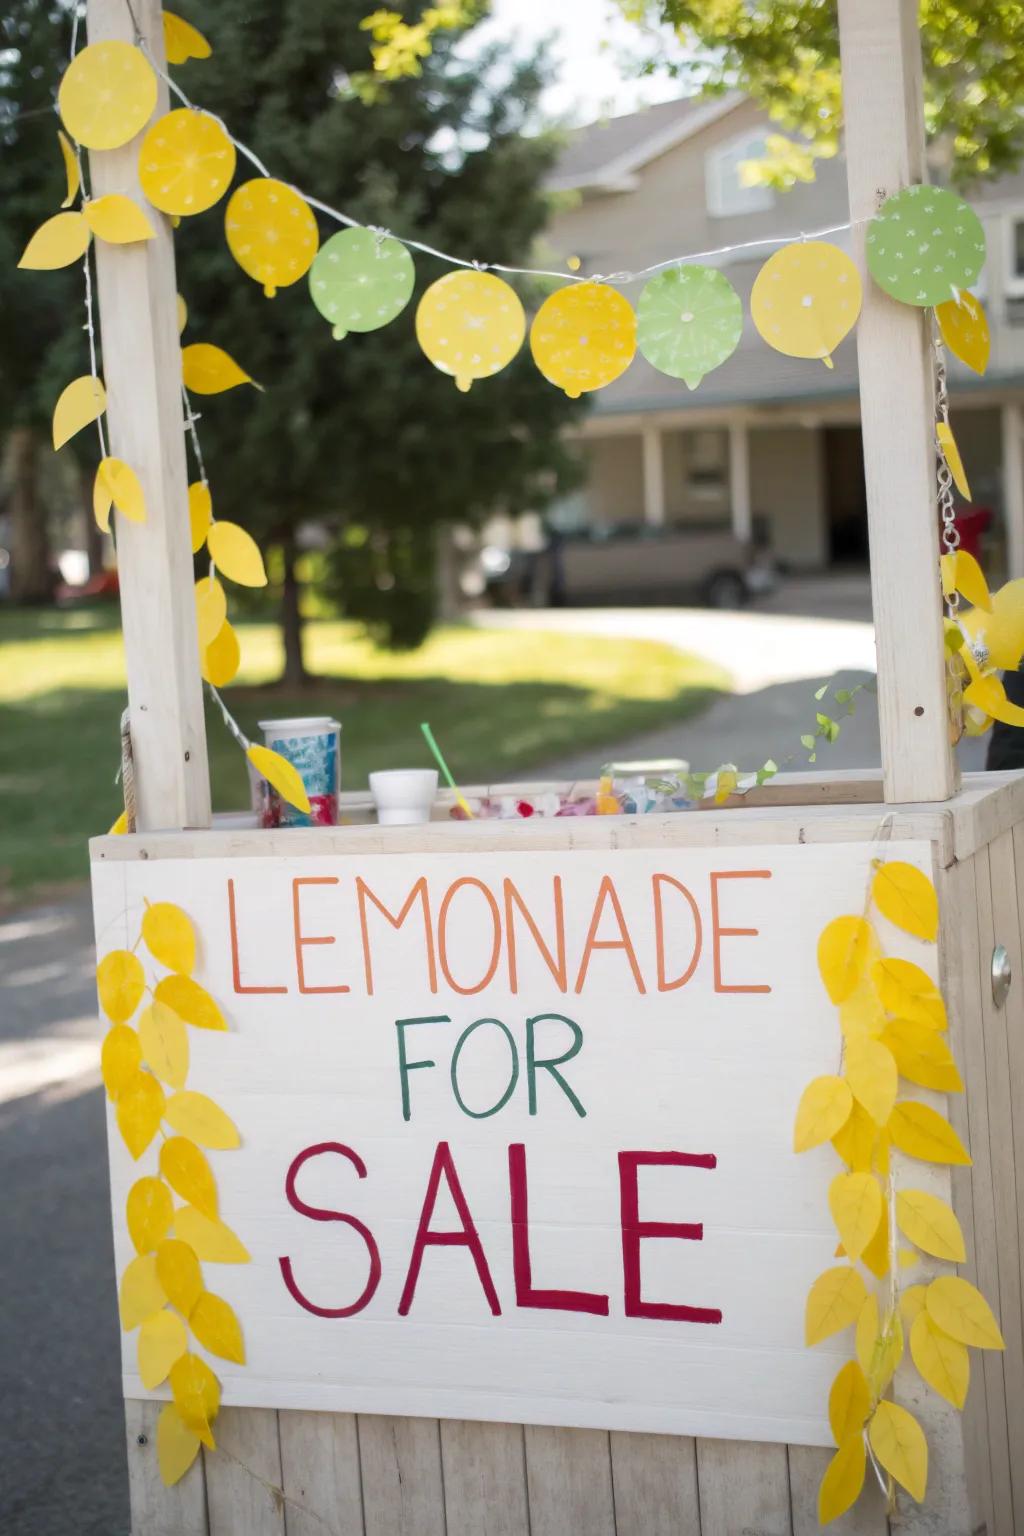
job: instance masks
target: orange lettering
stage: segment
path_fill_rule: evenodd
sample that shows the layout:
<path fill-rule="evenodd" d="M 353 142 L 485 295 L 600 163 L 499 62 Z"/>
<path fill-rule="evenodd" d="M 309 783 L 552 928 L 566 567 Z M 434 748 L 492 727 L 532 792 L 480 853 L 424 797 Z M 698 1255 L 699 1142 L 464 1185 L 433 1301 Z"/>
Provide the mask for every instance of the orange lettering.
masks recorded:
<path fill-rule="evenodd" d="M 234 880 L 229 878 L 227 885 L 230 940 L 231 947 L 233 982 L 235 994 L 286 994 L 288 989 L 285 985 L 267 986 L 244 986 L 240 978 L 240 967 L 234 886 Z"/>
<path fill-rule="evenodd" d="M 513 902 L 517 906 L 526 922 L 535 943 L 559 990 L 564 994 L 567 989 L 567 967 L 565 947 L 564 910 L 561 876 L 554 876 L 553 881 L 557 959 L 548 948 L 517 887 L 508 877 L 503 882 L 508 952 L 508 965 L 510 989 L 513 995 L 518 994 L 518 975 Z"/>
<path fill-rule="evenodd" d="M 432 993 L 437 993 L 437 976 L 426 879 L 422 876 L 415 882 L 398 916 L 394 917 L 361 878 L 356 876 L 356 885 L 363 950 L 367 995 L 372 996 L 374 992 L 370 942 L 367 922 L 365 897 L 369 899 L 395 930 L 401 928 L 417 898 L 422 902 L 425 946 L 428 966 L 429 986 Z"/>
<path fill-rule="evenodd" d="M 654 906 L 658 987 L 659 992 L 675 990 L 685 985 L 695 972 L 702 949 L 702 923 L 698 906 L 691 892 L 675 878 L 665 874 L 655 873 L 652 878 Z M 666 976 L 664 945 L 664 920 L 661 884 L 666 883 L 681 893 L 689 904 L 694 921 L 694 944 L 692 957 L 688 966 L 681 976 L 669 982 Z"/>
<path fill-rule="evenodd" d="M 293 922 L 296 965 L 300 994 L 321 993 L 347 993 L 351 989 L 348 985 L 308 986 L 305 980 L 303 957 L 303 948 L 308 945 L 333 945 L 336 941 L 334 936 L 304 936 L 301 931 L 299 887 L 306 885 L 335 885 L 339 883 L 337 877 L 303 877 L 293 879 Z"/>
<path fill-rule="evenodd" d="M 460 877 L 450 886 L 443 899 L 438 918 L 438 951 L 441 969 L 447 982 L 452 989 L 462 995 L 471 995 L 483 990 L 494 977 L 499 960 L 501 943 L 501 920 L 498 906 L 492 893 L 482 881 L 473 877 Z M 478 984 L 464 987 L 458 984 L 451 975 L 448 963 L 446 929 L 448 909 L 459 887 L 474 886 L 483 893 L 489 908 L 492 922 L 493 934 L 491 957 L 484 975 Z"/>
<path fill-rule="evenodd" d="M 714 989 L 716 993 L 770 993 L 771 987 L 767 984 L 726 984 L 722 982 L 720 943 L 721 937 L 742 936 L 758 936 L 759 930 L 754 928 L 721 927 L 719 903 L 718 881 L 728 879 L 771 878 L 772 872 L 767 870 L 731 871 L 710 872 L 713 946 Z"/>
<path fill-rule="evenodd" d="M 595 905 L 574 989 L 577 994 L 581 993 L 587 974 L 591 955 L 594 950 L 622 950 L 626 954 L 638 992 L 645 995 L 646 990 L 618 897 L 610 876 L 605 875 L 602 879 Z M 607 900 L 611 902 L 621 937 L 617 939 L 597 940 L 596 935 Z"/>

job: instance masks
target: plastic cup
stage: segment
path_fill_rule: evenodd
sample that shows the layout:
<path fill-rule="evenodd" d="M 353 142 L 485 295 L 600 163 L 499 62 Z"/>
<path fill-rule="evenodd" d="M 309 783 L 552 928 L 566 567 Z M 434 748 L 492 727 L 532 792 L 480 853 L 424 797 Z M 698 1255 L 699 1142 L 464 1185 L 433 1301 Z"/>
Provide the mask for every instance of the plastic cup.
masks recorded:
<path fill-rule="evenodd" d="M 311 810 L 309 816 L 283 801 L 276 791 L 271 791 L 276 819 L 273 824 L 283 826 L 334 825 L 338 823 L 338 800 L 341 778 L 340 739 L 341 723 L 328 717 L 300 717 L 259 721 L 266 746 L 277 752 L 291 763 L 299 773 L 309 798 Z"/>
<path fill-rule="evenodd" d="M 418 769 L 414 770 L 388 770 L 369 773 L 370 790 L 376 806 L 379 824 L 401 826 L 421 824 L 429 821 L 438 786 L 438 774 L 436 769 Z"/>

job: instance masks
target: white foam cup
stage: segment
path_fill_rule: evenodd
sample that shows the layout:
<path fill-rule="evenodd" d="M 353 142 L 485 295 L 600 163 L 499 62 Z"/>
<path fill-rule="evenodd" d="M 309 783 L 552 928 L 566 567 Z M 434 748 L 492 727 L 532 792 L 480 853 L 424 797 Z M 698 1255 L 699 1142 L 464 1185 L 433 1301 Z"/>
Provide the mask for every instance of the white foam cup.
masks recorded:
<path fill-rule="evenodd" d="M 369 786 L 377 811 L 379 825 L 414 825 L 428 822 L 438 786 L 438 774 L 436 769 L 418 769 L 414 770 L 386 770 L 369 773 Z"/>

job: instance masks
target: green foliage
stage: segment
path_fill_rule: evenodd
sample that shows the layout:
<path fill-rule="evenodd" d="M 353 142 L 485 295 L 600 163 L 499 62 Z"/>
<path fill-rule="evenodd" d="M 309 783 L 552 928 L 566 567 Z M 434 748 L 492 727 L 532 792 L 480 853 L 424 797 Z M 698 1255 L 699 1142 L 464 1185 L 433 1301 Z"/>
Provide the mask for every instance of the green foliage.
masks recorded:
<path fill-rule="evenodd" d="M 751 179 L 785 187 L 806 178 L 814 159 L 836 154 L 841 126 L 841 97 L 836 0 L 618 0 L 625 14 L 639 23 L 653 21 L 674 27 L 682 48 L 678 59 L 651 58 L 649 70 L 669 69 L 695 87 L 719 92 L 736 86 L 756 100 L 785 131 L 801 142 L 779 145 L 747 173 Z M 1024 154 L 1024 51 L 1021 47 L 1024 17 L 1021 0 L 920 0 L 920 23 L 925 75 L 925 107 L 928 132 L 951 181 L 961 187 L 1015 170 Z"/>
<path fill-rule="evenodd" d="M 540 378 L 525 351 L 508 370 L 462 394 L 420 354 L 413 330 L 414 304 L 427 285 L 450 268 L 416 252 L 417 289 L 405 313 L 382 331 L 337 342 L 309 299 L 305 280 L 270 300 L 238 269 L 225 246 L 222 207 L 182 224 L 177 234 L 179 284 L 190 308 L 186 340 L 209 340 L 226 348 L 266 391 L 241 389 L 202 403 L 202 437 L 216 513 L 243 522 L 263 543 L 289 540 L 303 523 L 316 519 L 341 540 L 331 562 L 347 615 L 367 620 L 376 636 L 408 645 L 432 612 L 432 531 L 442 522 L 477 522 L 498 505 L 512 513 L 541 506 L 575 474 L 558 434 L 575 407 Z M 490 52 L 465 63 L 456 47 L 462 33 L 440 29 L 417 77 L 394 80 L 368 106 L 348 84 L 370 60 L 365 0 L 221 0 L 208 18 L 192 4 L 188 15 L 210 35 L 214 57 L 178 71 L 192 99 L 216 110 L 276 175 L 353 216 L 444 249 L 522 265 L 548 214 L 540 183 L 557 150 L 551 137 L 522 130 L 536 127 L 535 103 L 544 79 L 539 63 Z M 366 533 L 367 560 L 344 537 L 346 528 Z M 322 216 L 323 238 L 338 226 Z"/>

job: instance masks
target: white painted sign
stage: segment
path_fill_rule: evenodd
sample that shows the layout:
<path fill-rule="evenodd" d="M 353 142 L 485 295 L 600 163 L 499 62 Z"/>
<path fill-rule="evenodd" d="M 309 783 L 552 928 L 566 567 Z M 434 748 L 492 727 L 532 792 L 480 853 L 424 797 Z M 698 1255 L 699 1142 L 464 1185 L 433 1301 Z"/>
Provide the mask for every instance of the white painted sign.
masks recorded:
<path fill-rule="evenodd" d="M 222 1005 L 230 1032 L 191 1031 L 190 1087 L 209 1093 L 240 1126 L 242 1149 L 213 1155 L 223 1216 L 252 1253 L 249 1266 L 205 1266 L 207 1284 L 232 1302 L 246 1333 L 246 1366 L 214 1361 L 227 1404 L 503 1420 L 827 1444 L 826 1393 L 847 1345 L 803 1347 L 806 1289 L 835 1253 L 826 1193 L 837 1164 L 829 1146 L 798 1158 L 790 1150 L 794 1109 L 807 1081 L 838 1066 L 838 1021 L 816 974 L 816 937 L 831 916 L 862 909 L 872 846 L 836 846 L 176 860 L 96 865 L 94 882 L 99 953 L 135 940 L 144 898 L 180 903 L 202 935 L 197 977 Z M 133 1256 L 123 1217 L 126 1189 L 157 1160 L 154 1146 L 134 1165 L 110 1122 L 117 1272 Z M 132 1335 L 125 1338 L 124 1392 L 141 1397 Z M 891 844 L 886 853 L 927 867 L 928 844 Z"/>

